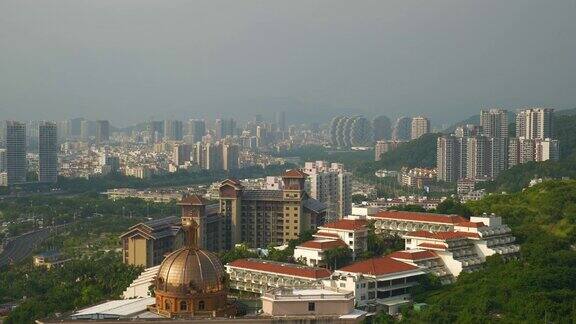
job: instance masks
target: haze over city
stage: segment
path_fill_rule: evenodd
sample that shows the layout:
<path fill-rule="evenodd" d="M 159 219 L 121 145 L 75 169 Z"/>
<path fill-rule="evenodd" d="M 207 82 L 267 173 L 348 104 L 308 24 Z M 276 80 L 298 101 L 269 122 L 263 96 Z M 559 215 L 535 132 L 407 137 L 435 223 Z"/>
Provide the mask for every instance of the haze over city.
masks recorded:
<path fill-rule="evenodd" d="M 219 0 L 0 0 L 0 324 L 165 323 L 338 324 L 444 323 L 572 323 L 576 312 L 576 0 L 459 0 L 358 0 L 223 1 Z"/>
<path fill-rule="evenodd" d="M 60 0 L 48 1 L 6 0 L 0 3 L 0 113 L 4 119 L 32 120 L 83 117 L 91 119 L 110 119 L 114 125 L 123 126 L 149 119 L 234 117 L 241 120 L 253 114 L 287 110 L 289 122 L 301 122 L 311 119 L 326 122 L 335 115 L 345 112 L 373 116 L 383 114 L 395 118 L 401 115 L 427 114 L 435 125 L 448 124 L 477 113 L 479 109 L 497 106 L 512 110 L 527 106 L 545 105 L 560 109 L 572 108 L 575 101 L 576 65 L 573 61 L 576 50 L 576 3 L 568 0 L 549 1 L 527 0 L 497 1 L 284 1 L 173 1 L 125 0 L 108 1 Z"/>

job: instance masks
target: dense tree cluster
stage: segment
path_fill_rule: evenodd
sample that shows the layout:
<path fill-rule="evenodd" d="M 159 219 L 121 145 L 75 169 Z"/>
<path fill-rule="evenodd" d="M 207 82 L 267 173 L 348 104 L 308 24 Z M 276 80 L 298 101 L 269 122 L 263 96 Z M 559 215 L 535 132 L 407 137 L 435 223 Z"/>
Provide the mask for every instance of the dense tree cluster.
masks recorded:
<path fill-rule="evenodd" d="M 142 269 L 125 265 L 121 261 L 119 255 L 112 253 L 103 253 L 90 258 L 79 259 L 70 261 L 62 267 L 56 267 L 50 270 L 35 267 L 28 263 L 16 266 L 12 268 L 0 270 L 0 302 L 24 299 L 18 307 L 10 313 L 4 323 L 11 324 L 32 323 L 36 319 L 48 316 L 57 312 L 65 312 L 96 303 L 108 298 L 112 299 L 119 298 L 122 292 L 138 275 Z"/>

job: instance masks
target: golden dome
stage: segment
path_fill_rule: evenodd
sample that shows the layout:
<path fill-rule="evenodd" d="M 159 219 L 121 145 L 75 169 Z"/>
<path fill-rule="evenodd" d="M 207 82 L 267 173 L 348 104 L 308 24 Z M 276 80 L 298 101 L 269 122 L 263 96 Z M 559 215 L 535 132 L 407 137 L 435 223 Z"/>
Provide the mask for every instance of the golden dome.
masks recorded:
<path fill-rule="evenodd" d="M 181 295 L 193 295 L 199 293 L 218 292 L 224 290 L 222 276 L 224 269 L 217 256 L 210 252 L 199 249 L 197 243 L 197 232 L 198 226 L 195 220 L 191 217 L 182 217 L 182 224 L 183 228 L 187 234 L 187 246 L 173 252 L 164 259 L 161 264 L 158 273 L 155 286 L 156 292 Z"/>
<path fill-rule="evenodd" d="M 216 256 L 209 252 L 188 247 L 184 247 L 168 255 L 162 263 L 159 269 L 156 281 L 156 291 L 180 295 L 184 294 L 188 295 L 198 293 L 215 292 L 223 290 L 222 275 L 224 270 L 222 265 Z"/>

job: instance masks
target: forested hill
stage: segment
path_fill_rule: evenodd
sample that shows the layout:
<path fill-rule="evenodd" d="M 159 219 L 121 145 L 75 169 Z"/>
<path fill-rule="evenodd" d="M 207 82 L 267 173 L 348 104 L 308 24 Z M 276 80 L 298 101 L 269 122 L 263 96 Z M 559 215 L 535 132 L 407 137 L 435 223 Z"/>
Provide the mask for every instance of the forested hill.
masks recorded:
<path fill-rule="evenodd" d="M 442 134 L 436 133 L 426 134 L 415 140 L 402 144 L 395 150 L 382 154 L 380 161 L 367 161 L 357 166 L 353 171 L 358 176 L 368 178 L 373 176 L 375 171 L 380 169 L 397 170 L 404 166 L 409 167 L 421 167 L 432 168 L 436 166 L 436 146 L 437 138 Z"/>
<path fill-rule="evenodd" d="M 515 194 L 489 196 L 478 202 L 470 203 L 466 206 L 473 214 L 494 213 L 503 217 L 504 222 L 510 225 L 521 247 L 521 259 L 504 263 L 500 256 L 489 257 L 483 270 L 469 274 L 463 273 L 454 284 L 425 291 L 415 297 L 415 302 L 428 302 L 429 308 L 423 312 L 405 311 L 404 322 L 412 323 L 570 323 L 576 316 L 576 252 L 574 247 L 576 237 L 576 181 L 549 181 Z"/>

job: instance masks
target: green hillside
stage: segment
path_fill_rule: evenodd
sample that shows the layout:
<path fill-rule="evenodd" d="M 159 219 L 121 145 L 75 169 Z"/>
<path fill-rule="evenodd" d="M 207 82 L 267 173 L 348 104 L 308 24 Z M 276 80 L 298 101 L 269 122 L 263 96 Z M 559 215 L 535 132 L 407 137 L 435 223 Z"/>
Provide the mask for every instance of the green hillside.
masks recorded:
<path fill-rule="evenodd" d="M 411 323 L 571 323 L 576 317 L 576 252 L 573 247 L 576 240 L 576 181 L 549 181 L 513 195 L 494 195 L 466 206 L 475 214 L 494 212 L 503 217 L 505 223 L 510 225 L 521 246 L 521 259 L 504 263 L 499 256 L 489 257 L 483 270 L 469 274 L 461 274 L 456 283 L 427 291 L 416 296 L 416 302 L 427 302 L 430 308 L 422 312 L 406 311 L 403 322 Z"/>

